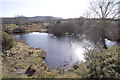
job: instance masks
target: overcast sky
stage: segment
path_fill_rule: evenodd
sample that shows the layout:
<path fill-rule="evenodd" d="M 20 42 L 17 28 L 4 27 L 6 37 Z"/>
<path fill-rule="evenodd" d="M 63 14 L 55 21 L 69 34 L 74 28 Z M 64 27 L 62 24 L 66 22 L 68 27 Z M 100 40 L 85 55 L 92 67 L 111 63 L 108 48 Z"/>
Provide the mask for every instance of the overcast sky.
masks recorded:
<path fill-rule="evenodd" d="M 2 9 L 0 9 L 2 13 L 1 12 L 0 17 L 13 17 L 17 15 L 22 15 L 27 17 L 40 16 L 52 16 L 56 17 L 69 18 L 77 18 L 84 14 L 84 13 L 88 8 L 88 1 L 90 0 L 0 0 L 0 8 Z"/>

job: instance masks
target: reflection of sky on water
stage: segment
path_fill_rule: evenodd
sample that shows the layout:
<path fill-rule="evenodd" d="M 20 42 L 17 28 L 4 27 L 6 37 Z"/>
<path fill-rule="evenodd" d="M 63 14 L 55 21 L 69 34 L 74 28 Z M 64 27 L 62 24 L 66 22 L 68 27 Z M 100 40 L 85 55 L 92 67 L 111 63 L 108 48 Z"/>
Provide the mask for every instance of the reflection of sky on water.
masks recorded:
<path fill-rule="evenodd" d="M 85 61 L 84 53 L 86 52 L 85 48 L 84 47 L 88 48 L 89 49 L 93 49 L 94 47 L 93 43 L 92 43 L 89 41 L 85 39 L 79 40 L 74 39 L 76 38 L 68 37 L 57 37 L 52 34 L 42 33 L 36 32 L 34 32 L 32 33 L 20 35 L 14 35 L 17 39 L 22 40 L 27 44 L 32 47 L 36 48 L 40 48 L 45 50 L 47 54 L 46 57 L 45 61 L 47 65 L 48 66 L 52 68 L 55 68 L 59 66 L 64 66 L 65 61 L 67 63 L 69 63 L 69 65 L 72 65 L 77 62 Z M 110 44 L 110 41 L 107 41 L 107 44 Z M 80 37 L 84 38 L 84 34 L 83 36 Z"/>
<path fill-rule="evenodd" d="M 105 39 L 105 40 L 107 47 L 110 47 L 116 44 L 116 42 L 115 41 L 111 41 L 107 39 Z"/>

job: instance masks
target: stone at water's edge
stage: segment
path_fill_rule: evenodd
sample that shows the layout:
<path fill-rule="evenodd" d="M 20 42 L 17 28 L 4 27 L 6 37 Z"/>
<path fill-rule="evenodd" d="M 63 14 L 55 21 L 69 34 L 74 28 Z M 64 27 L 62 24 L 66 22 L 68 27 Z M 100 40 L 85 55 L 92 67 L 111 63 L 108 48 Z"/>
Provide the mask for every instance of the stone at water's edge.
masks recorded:
<path fill-rule="evenodd" d="M 36 71 L 32 65 L 26 70 L 25 74 L 29 75 L 27 76 L 32 76 L 35 72 Z"/>

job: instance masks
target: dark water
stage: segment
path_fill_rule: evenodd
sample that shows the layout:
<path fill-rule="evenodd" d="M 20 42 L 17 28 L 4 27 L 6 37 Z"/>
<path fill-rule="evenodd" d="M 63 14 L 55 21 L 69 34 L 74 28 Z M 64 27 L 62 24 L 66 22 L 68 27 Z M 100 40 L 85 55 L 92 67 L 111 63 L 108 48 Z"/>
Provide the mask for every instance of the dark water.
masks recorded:
<path fill-rule="evenodd" d="M 62 67 L 66 68 L 68 67 L 64 65 L 67 63 L 69 63 L 69 67 L 70 66 L 77 62 L 85 61 L 84 59 L 84 55 L 83 55 L 86 51 L 84 47 L 86 47 L 90 49 L 94 48 L 94 47 L 93 43 L 88 40 L 84 39 L 84 35 L 80 37 L 83 39 L 78 39 L 74 37 L 57 37 L 52 34 L 45 33 L 33 32 L 32 33 L 20 35 L 14 35 L 14 37 L 18 38 L 16 39 L 22 40 L 27 44 L 32 47 L 37 48 L 43 49 L 43 50 L 47 52 L 45 61 L 47 65 L 47 66 L 53 68 Z M 108 47 L 115 44 L 115 42 L 112 42 L 106 39 L 106 42 Z"/>

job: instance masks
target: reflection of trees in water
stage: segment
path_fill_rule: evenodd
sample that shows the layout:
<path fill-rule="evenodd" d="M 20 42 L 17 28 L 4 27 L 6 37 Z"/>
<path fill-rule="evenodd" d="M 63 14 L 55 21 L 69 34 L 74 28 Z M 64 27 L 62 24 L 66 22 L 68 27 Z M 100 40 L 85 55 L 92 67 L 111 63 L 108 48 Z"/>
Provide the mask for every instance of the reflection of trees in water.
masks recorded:
<path fill-rule="evenodd" d="M 69 59 L 69 60 L 62 62 L 64 63 L 56 67 L 59 68 L 57 69 L 62 68 L 67 69 L 71 67 L 70 63 L 73 61 L 73 57 L 71 55 Z"/>
<path fill-rule="evenodd" d="M 27 42 L 27 37 L 25 35 L 21 35 L 20 34 L 19 39 L 24 41 Z"/>

